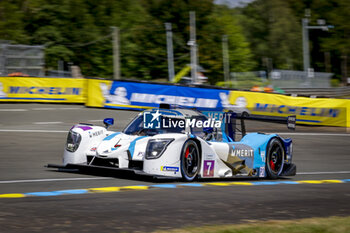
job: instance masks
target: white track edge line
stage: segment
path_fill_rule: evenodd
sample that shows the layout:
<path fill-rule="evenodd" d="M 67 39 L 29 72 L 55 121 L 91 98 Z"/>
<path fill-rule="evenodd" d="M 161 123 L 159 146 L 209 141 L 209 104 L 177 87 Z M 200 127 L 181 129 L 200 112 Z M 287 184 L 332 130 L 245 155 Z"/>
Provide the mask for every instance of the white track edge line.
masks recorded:
<path fill-rule="evenodd" d="M 22 111 L 20 112 L 25 111 L 29 111 L 26 109 L 0 109 L 1 112 L 15 112 Z"/>
<path fill-rule="evenodd" d="M 342 133 L 293 133 L 279 132 L 281 133 L 277 133 L 275 134 L 282 135 L 287 135 L 304 136 L 350 136 L 350 134 L 344 133 L 340 134 Z"/>
<path fill-rule="evenodd" d="M 64 122 L 60 122 L 59 121 L 55 122 L 34 122 L 33 124 L 41 125 L 50 124 L 61 124 Z"/>
<path fill-rule="evenodd" d="M 350 174 L 350 171 L 334 171 L 330 172 L 324 171 L 326 172 L 298 172 L 295 174 L 300 175 L 315 175 L 330 174 Z"/>
<path fill-rule="evenodd" d="M 41 179 L 23 180 L 14 180 L 0 181 L 0 184 L 15 183 L 21 183 L 38 182 L 43 182 L 60 181 L 72 181 L 79 180 L 77 181 L 84 180 L 98 180 L 113 179 L 109 177 L 94 177 L 92 178 L 63 178 L 45 179 Z"/>
<path fill-rule="evenodd" d="M 26 133 L 24 132 L 35 133 L 68 133 L 68 130 L 18 130 L 4 129 L 0 129 L 0 132 L 22 132 Z"/>
<path fill-rule="evenodd" d="M 38 182 L 42 182 L 61 181 L 65 181 L 92 180 L 101 180 L 114 179 L 110 177 L 93 177 L 91 178 L 61 178 L 45 179 L 41 179 L 23 180 L 14 180 L 0 181 L 0 184 L 15 183 L 21 183 Z M 304 175 L 331 174 L 350 174 L 350 171 L 333 171 L 329 172 L 300 172 L 296 174 L 298 175 Z"/>

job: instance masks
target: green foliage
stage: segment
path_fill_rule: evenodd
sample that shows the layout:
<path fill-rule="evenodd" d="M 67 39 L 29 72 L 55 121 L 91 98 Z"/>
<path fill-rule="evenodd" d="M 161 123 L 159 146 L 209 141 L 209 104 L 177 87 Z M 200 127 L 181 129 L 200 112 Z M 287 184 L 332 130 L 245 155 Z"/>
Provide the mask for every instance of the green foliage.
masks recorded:
<path fill-rule="evenodd" d="M 331 86 L 334 87 L 339 87 L 340 83 L 340 80 L 338 79 L 331 79 Z"/>
<path fill-rule="evenodd" d="M 199 54 L 201 64 L 206 68 L 208 72 L 207 76 L 212 77 L 221 77 L 219 78 L 210 80 L 212 83 L 223 79 L 223 66 L 222 43 L 223 35 L 227 35 L 228 43 L 229 59 L 230 71 L 240 72 L 249 71 L 254 68 L 255 64 L 252 58 L 252 54 L 250 49 L 249 44 L 243 34 L 243 31 L 233 10 L 223 7 L 217 6 L 210 16 L 210 21 L 213 23 L 206 25 L 203 31 L 210 36 L 204 37 L 198 42 L 200 47 Z"/>
<path fill-rule="evenodd" d="M 165 27 L 163 23 L 172 22 L 173 33 L 175 72 L 179 72 L 190 63 L 189 32 L 189 11 L 196 11 L 196 26 L 199 64 L 206 70 L 205 74 L 212 84 L 223 80 L 223 66 L 222 43 L 223 34 L 228 36 L 229 62 L 231 72 L 242 72 L 269 68 L 262 62 L 268 58 L 272 59 L 273 68 L 286 69 L 302 69 L 301 20 L 304 16 L 304 9 L 310 8 L 311 12 L 310 25 L 315 25 L 318 18 L 323 18 L 336 27 L 328 32 L 313 29 L 310 35 L 311 65 L 318 71 L 324 71 L 324 52 L 330 52 L 332 72 L 338 77 L 342 73 L 344 78 L 346 73 L 340 64 L 347 59 L 350 52 L 350 0 L 256 0 L 244 7 L 232 9 L 225 6 L 214 4 L 214 0 L 120 0 L 116 1 L 104 0 L 0 0 L 0 40 L 10 40 L 16 43 L 31 44 L 44 44 L 46 48 L 46 69 L 56 69 L 57 61 L 60 60 L 80 66 L 84 75 L 112 78 L 113 74 L 113 50 L 111 36 L 111 26 L 120 27 L 121 74 L 123 78 L 153 79 L 167 79 L 168 74 Z"/>
<path fill-rule="evenodd" d="M 251 223 L 247 223 L 231 225 L 215 225 L 211 226 L 191 227 L 182 228 L 170 230 L 162 231 L 156 231 L 156 233 L 161 233 L 165 232 L 170 233 L 194 233 L 198 232 L 209 233 L 278 233 L 282 232 L 295 233 L 342 233 L 350 231 L 350 217 L 330 217 L 326 218 L 308 218 L 304 219 L 282 220 L 256 221 Z"/>
<path fill-rule="evenodd" d="M 12 40 L 18 43 L 41 44 L 46 46 L 46 69 L 56 69 L 58 59 L 81 66 L 84 76 L 112 77 L 113 73 L 112 45 L 111 36 L 111 26 L 116 26 L 120 28 L 121 73 L 123 78 L 134 78 L 151 79 L 168 78 L 167 68 L 166 38 L 164 23 L 169 21 L 173 25 L 175 68 L 178 72 L 190 62 L 189 49 L 187 42 L 189 38 L 189 11 L 196 11 L 196 24 L 199 59 L 201 65 L 208 71 L 207 75 L 212 83 L 222 79 L 222 63 L 221 42 L 222 34 L 229 35 L 230 57 L 230 64 L 233 71 L 246 71 L 252 68 L 253 63 L 249 45 L 246 41 L 236 18 L 230 9 L 215 5 L 212 0 L 195 1 L 179 0 L 174 1 L 162 0 L 120 0 L 116 1 L 102 0 L 64 0 L 60 1 L 48 0 L 17 0 L 0 2 L 0 28 L 2 32 L 0 39 Z M 221 9 L 224 14 L 219 13 Z"/>
<path fill-rule="evenodd" d="M 15 3 L 15 1 L 0 1 L 0 40 L 14 40 L 21 43 L 26 43 L 28 38 L 27 37 L 24 30 L 23 15 L 20 8 L 18 4 Z"/>
<path fill-rule="evenodd" d="M 309 19 L 311 25 L 317 25 L 317 19 L 325 19 L 327 25 L 332 25 L 335 27 L 328 30 L 330 31 L 314 30 L 309 30 L 310 38 L 311 66 L 315 68 L 318 71 L 326 71 L 325 57 L 324 52 L 329 52 L 330 56 L 330 60 L 331 72 L 335 73 L 336 77 L 343 76 L 343 81 L 345 81 L 347 76 L 345 67 L 342 67 L 342 62 L 348 58 L 350 51 L 350 17 L 349 13 L 350 7 L 350 0 L 288 0 L 290 6 L 294 14 L 300 19 L 305 17 L 304 12 L 305 9 L 309 9 L 311 16 Z"/>
<path fill-rule="evenodd" d="M 222 81 L 216 83 L 217 86 L 227 87 L 237 89 L 242 89 L 249 90 L 254 86 L 264 87 L 270 84 L 267 80 L 262 79 L 261 77 L 257 77 L 254 73 L 249 72 L 246 72 L 242 73 L 235 73 L 234 79 L 226 82 Z"/>
<path fill-rule="evenodd" d="M 273 66 L 274 68 L 285 69 L 302 68 L 301 59 L 302 50 L 301 47 L 301 28 L 300 23 L 294 15 L 286 1 L 282 0 L 256 0 L 243 9 L 242 12 L 241 22 L 244 26 L 246 35 L 250 42 L 254 53 L 255 60 L 261 63 L 264 57 L 272 58 Z M 262 64 L 259 68 L 263 68 Z"/>

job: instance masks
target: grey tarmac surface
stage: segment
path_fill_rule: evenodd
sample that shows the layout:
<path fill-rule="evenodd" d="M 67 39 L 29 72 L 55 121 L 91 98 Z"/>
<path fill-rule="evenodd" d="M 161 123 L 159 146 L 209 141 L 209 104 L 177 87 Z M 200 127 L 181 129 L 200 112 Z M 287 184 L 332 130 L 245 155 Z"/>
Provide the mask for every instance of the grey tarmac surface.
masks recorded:
<path fill-rule="evenodd" d="M 57 232 L 90 231 L 149 231 L 187 226 L 197 226 L 207 224 L 236 223 L 249 220 L 288 219 L 337 215 L 342 216 L 350 216 L 350 183 L 342 184 L 311 184 L 260 186 L 191 187 L 171 189 L 157 189 L 97 194 L 88 194 L 47 197 L 31 197 L 15 199 L 0 199 L 0 232 L 53 231 Z M 139 112 L 131 111 L 122 111 L 86 108 L 80 105 L 24 104 L 0 104 L 0 194 L 9 193 L 18 193 L 101 187 L 110 186 L 145 185 L 155 184 L 155 180 L 130 178 L 119 175 L 108 177 L 62 172 L 48 169 L 43 166 L 48 163 L 60 164 L 67 132 L 73 124 L 83 122 L 101 124 L 104 117 L 116 117 L 116 125 L 112 130 L 120 130 Z M 350 179 L 350 136 L 344 129 L 325 127 L 307 127 L 299 126 L 295 132 L 287 131 L 285 126 L 278 125 L 251 123 L 247 129 L 271 132 L 280 132 L 285 137 L 292 137 L 294 144 L 294 161 L 297 165 L 299 175 L 284 180 Z M 177 183 L 182 182 L 169 180 L 161 183 Z M 233 179 L 232 181 L 245 181 L 248 179 Z M 199 183 L 212 181 L 206 180 Z"/>

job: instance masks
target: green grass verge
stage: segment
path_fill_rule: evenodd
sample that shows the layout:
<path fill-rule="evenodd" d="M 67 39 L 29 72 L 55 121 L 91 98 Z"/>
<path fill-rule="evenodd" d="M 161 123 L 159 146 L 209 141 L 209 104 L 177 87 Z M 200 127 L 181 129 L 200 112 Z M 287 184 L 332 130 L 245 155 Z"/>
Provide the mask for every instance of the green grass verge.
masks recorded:
<path fill-rule="evenodd" d="M 204 233 L 279 233 L 283 232 L 290 233 L 341 233 L 350 232 L 350 217 L 331 217 L 327 218 L 312 218 L 296 220 L 273 220 L 264 222 L 260 221 L 249 221 L 248 223 L 232 225 L 219 225 L 213 226 L 193 227 L 189 227 L 178 229 L 163 231 L 155 231 L 158 233 L 166 232 L 175 233 L 195 233 L 199 232 Z"/>

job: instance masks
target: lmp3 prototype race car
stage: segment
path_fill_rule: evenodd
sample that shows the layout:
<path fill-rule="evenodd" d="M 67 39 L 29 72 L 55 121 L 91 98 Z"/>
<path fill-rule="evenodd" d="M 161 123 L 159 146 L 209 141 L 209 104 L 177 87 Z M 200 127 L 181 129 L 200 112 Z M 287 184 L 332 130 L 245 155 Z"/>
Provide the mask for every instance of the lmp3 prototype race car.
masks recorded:
<path fill-rule="evenodd" d="M 275 179 L 281 176 L 290 176 L 296 174 L 296 167 L 292 162 L 292 139 L 284 139 L 276 134 L 252 133 L 246 133 L 244 123 L 246 119 L 288 123 L 288 128 L 295 128 L 295 117 L 276 119 L 265 117 L 252 117 L 247 114 L 238 114 L 231 112 L 221 113 L 220 119 L 216 118 L 211 118 L 199 111 L 193 109 L 179 108 L 171 109 L 170 106 L 165 105 L 158 108 L 142 112 L 128 124 L 122 132 L 109 131 L 108 127 L 114 123 L 113 118 L 105 118 L 105 127 L 81 123 L 73 126 L 69 131 L 63 156 L 63 165 L 48 164 L 48 167 L 59 168 L 77 169 L 90 167 L 132 171 L 138 174 L 150 175 L 154 177 L 168 177 L 181 178 L 187 181 L 192 181 L 197 178 L 221 178 L 246 176 L 251 177 L 266 177 Z M 239 136 L 240 140 L 235 139 Z"/>

